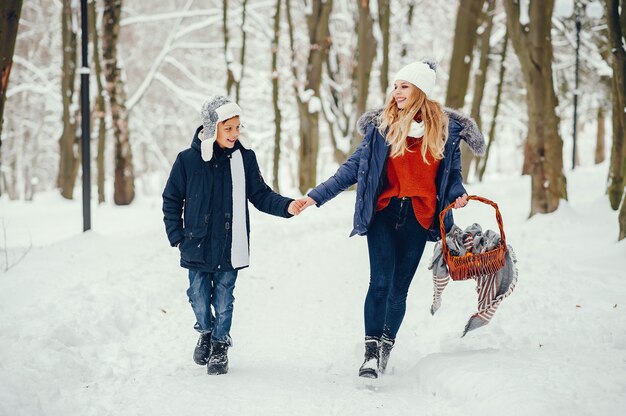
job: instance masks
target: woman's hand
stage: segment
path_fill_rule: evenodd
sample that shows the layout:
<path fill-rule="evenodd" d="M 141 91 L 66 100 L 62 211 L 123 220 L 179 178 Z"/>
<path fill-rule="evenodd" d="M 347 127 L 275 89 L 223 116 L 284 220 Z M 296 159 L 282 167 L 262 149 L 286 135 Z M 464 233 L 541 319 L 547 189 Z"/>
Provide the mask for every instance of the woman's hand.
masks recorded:
<path fill-rule="evenodd" d="M 300 212 L 304 210 L 309 207 L 317 204 L 315 200 L 308 196 L 304 197 L 297 201 L 303 202 L 302 203 L 303 205 Z"/>
<path fill-rule="evenodd" d="M 453 208 L 456 209 L 461 208 L 465 206 L 469 202 L 468 197 L 468 196 L 466 193 L 456 199 Z"/>

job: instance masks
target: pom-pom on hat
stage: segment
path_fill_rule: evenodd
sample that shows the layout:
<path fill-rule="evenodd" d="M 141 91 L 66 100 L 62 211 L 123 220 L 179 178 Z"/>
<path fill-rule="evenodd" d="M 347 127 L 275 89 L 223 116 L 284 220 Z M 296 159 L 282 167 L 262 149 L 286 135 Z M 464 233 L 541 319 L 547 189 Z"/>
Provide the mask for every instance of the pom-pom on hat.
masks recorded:
<path fill-rule="evenodd" d="M 203 131 L 201 139 L 201 153 L 204 161 L 209 161 L 213 155 L 213 144 L 217 136 L 217 126 L 219 122 L 225 121 L 237 116 L 241 116 L 242 110 L 236 103 L 231 101 L 228 97 L 217 95 L 210 98 L 203 104 L 201 112 L 201 118 L 203 127 Z M 239 142 L 243 138 L 240 135 Z"/>
<path fill-rule="evenodd" d="M 427 97 L 431 95 L 436 81 L 436 63 L 433 61 L 425 60 L 423 61 L 418 61 L 407 65 L 400 69 L 396 74 L 393 81 L 407 81 L 419 88 Z"/>

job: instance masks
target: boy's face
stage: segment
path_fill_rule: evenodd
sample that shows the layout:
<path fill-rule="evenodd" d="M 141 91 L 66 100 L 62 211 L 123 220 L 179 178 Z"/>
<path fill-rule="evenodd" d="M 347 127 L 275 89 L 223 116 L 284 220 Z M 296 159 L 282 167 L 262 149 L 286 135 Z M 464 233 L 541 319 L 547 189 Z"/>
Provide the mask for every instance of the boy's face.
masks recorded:
<path fill-rule="evenodd" d="M 218 145 L 222 148 L 234 148 L 235 143 L 238 139 L 240 132 L 240 119 L 238 115 L 232 118 L 222 122 L 219 122 L 217 126 L 217 136 L 216 141 Z"/>

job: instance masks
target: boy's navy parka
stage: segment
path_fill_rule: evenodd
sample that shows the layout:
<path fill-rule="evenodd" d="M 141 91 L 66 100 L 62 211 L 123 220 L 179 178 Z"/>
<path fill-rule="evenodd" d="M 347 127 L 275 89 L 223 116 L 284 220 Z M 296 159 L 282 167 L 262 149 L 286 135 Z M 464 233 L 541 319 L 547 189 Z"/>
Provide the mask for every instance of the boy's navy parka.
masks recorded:
<path fill-rule="evenodd" d="M 308 195 L 320 206 L 336 196 L 341 192 L 356 183 L 357 187 L 352 236 L 356 234 L 365 235 L 373 219 L 377 200 L 383 188 L 385 180 L 385 166 L 389 153 L 389 147 L 379 129 L 379 118 L 382 110 L 376 110 L 365 113 L 358 121 L 359 132 L 364 135 L 362 142 L 356 150 L 333 176 L 310 191 Z M 444 157 L 441 161 L 436 177 L 437 203 L 435 218 L 427 236 L 431 242 L 440 240 L 439 221 L 439 212 L 466 192 L 462 182 L 460 144 L 461 139 L 465 140 L 473 152 L 478 155 L 484 154 L 485 149 L 484 138 L 473 120 L 456 111 L 446 108 L 445 111 L 449 118 L 448 135 L 444 150 Z M 453 223 L 452 211 L 448 211 L 444 219 L 445 226 L 448 231 Z"/>
<path fill-rule="evenodd" d="M 213 158 L 205 163 L 201 157 L 199 133 L 203 128 L 198 126 L 190 148 L 179 153 L 173 166 L 163 193 L 163 210 L 165 227 L 170 245 L 179 247 L 181 256 L 181 266 L 187 269 L 210 272 L 222 272 L 233 270 L 230 259 L 232 212 L 232 181 L 230 167 L 231 154 L 237 150 L 241 151 L 244 166 L 246 186 L 246 201 L 250 201 L 260 211 L 273 215 L 289 218 L 288 207 L 293 200 L 275 193 L 263 180 L 254 151 L 244 148 L 238 140 L 232 149 L 221 149 L 215 142 Z M 246 226 L 248 237 L 250 230 L 248 206 L 246 202 Z"/>

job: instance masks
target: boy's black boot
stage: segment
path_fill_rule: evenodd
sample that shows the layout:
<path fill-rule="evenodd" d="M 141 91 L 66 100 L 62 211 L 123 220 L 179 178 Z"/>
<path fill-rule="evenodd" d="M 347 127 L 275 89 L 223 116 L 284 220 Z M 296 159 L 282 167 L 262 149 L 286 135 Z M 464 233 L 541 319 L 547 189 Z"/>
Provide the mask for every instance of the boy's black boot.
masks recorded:
<path fill-rule="evenodd" d="M 379 354 L 380 358 L 379 359 L 379 368 L 378 366 L 379 373 L 383 374 L 385 372 L 390 355 L 390 353 L 395 343 L 395 339 L 390 338 L 385 335 L 383 335 L 381 339 Z"/>
<path fill-rule="evenodd" d="M 211 332 L 200 335 L 196 346 L 194 350 L 193 357 L 194 362 L 199 365 L 206 365 L 208 361 L 211 351 Z"/>
<path fill-rule="evenodd" d="M 380 338 L 369 336 L 365 336 L 365 357 L 364 361 L 359 370 L 359 376 L 369 378 L 378 378 L 379 354 Z"/>
<path fill-rule="evenodd" d="M 207 370 L 208 375 L 215 375 L 226 374 L 228 371 L 228 358 L 227 353 L 229 345 L 223 342 L 213 342 L 211 354 L 208 361 Z"/>

